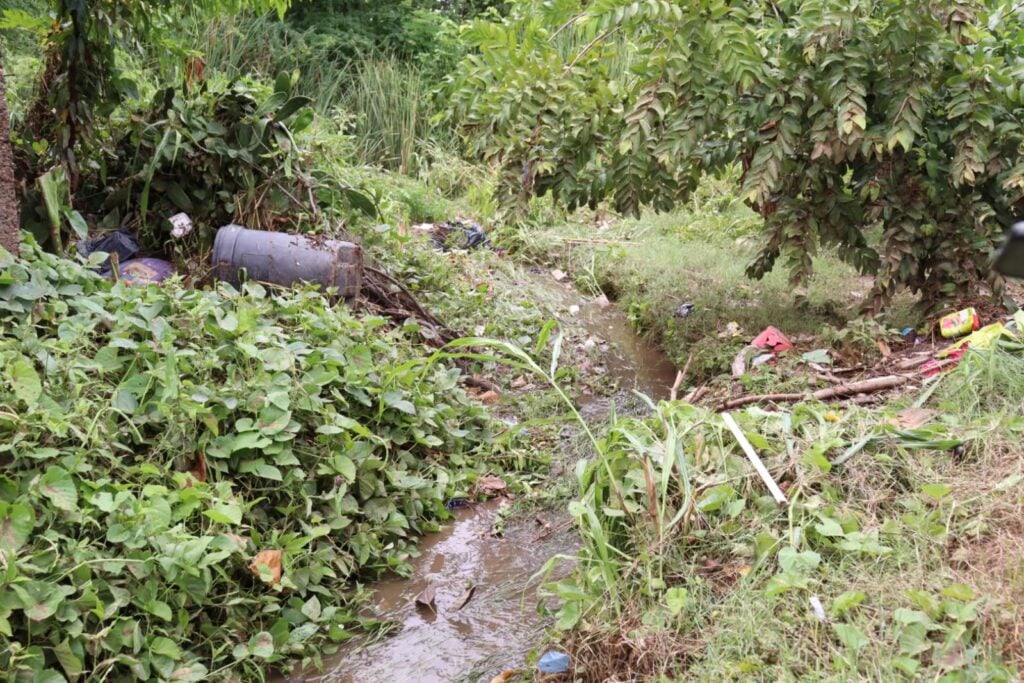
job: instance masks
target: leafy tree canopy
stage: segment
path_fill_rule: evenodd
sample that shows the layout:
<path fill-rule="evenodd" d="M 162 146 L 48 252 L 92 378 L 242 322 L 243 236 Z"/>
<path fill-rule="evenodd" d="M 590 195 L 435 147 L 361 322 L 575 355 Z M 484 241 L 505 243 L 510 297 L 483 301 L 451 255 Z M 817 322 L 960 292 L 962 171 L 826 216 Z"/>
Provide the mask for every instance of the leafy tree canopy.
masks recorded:
<path fill-rule="evenodd" d="M 56 160 L 66 167 L 74 189 L 80 176 L 78 146 L 89 139 L 94 117 L 107 116 L 123 97 L 135 93 L 135 84 L 126 76 L 117 56 L 117 51 L 140 52 L 142 41 L 154 42 L 170 50 L 177 50 L 170 29 L 185 12 L 200 13 L 237 12 L 245 10 L 274 11 L 283 17 L 292 0 L 120 0 L 114 3 L 97 0 L 50 0 L 42 5 L 47 11 L 21 8 L 3 10 L 0 14 L 0 29 L 23 29 L 35 34 L 46 47 L 47 59 L 37 99 L 27 116 L 25 133 L 38 157 L 27 161 L 21 157 L 20 177 L 34 178 Z"/>
<path fill-rule="evenodd" d="M 1024 129 L 1022 125 L 1024 37 L 1020 5 L 1004 0 L 958 0 L 947 4 L 918 0 L 639 0 L 518 0 L 504 19 L 475 22 L 464 35 L 475 49 L 449 83 L 453 115 L 476 154 L 502 165 L 505 200 L 550 192 L 570 206 L 609 200 L 620 210 L 636 212 L 645 205 L 663 210 L 687 196 L 701 175 L 734 163 L 742 164 L 744 198 L 766 219 L 767 239 L 748 272 L 758 277 L 782 262 L 798 284 L 810 274 L 813 255 L 824 246 L 839 246 L 842 256 L 877 279 L 871 303 L 881 307 L 901 285 L 923 294 L 926 301 L 972 289 L 987 276 L 991 247 L 1024 198 Z"/>

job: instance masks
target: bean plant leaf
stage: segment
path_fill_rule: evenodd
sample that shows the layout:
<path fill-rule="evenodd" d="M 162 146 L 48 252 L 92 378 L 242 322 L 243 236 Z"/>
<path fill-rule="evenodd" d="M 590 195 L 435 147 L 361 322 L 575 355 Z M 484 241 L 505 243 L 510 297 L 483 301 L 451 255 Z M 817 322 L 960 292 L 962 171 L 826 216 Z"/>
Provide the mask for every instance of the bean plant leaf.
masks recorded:
<path fill-rule="evenodd" d="M 78 496 L 76 488 L 71 474 L 63 468 L 58 466 L 50 466 L 40 479 L 38 484 L 40 492 L 52 502 L 54 506 L 62 510 L 71 511 L 76 509 Z"/>
<path fill-rule="evenodd" d="M 242 509 L 238 504 L 232 503 L 217 503 L 203 514 L 215 522 L 227 525 L 237 525 L 241 524 L 242 518 Z"/>
<path fill-rule="evenodd" d="M 679 587 L 674 587 L 667 590 L 665 595 L 666 605 L 670 613 L 675 616 L 681 612 L 688 602 L 688 592 L 685 588 Z"/>
<path fill-rule="evenodd" d="M 867 646 L 870 642 L 867 636 L 859 629 L 852 625 L 837 623 L 832 626 L 838 638 L 847 648 L 856 652 Z"/>
<path fill-rule="evenodd" d="M 33 364 L 23 356 L 19 356 L 9 363 L 8 372 L 15 395 L 30 407 L 35 407 L 42 393 L 42 384 Z"/>
<path fill-rule="evenodd" d="M 249 651 L 254 656 L 265 659 L 271 657 L 274 653 L 274 641 L 273 636 L 269 633 L 264 631 L 256 634 L 249 639 Z"/>
<path fill-rule="evenodd" d="M 0 553 L 11 556 L 29 539 L 35 524 L 35 512 L 31 506 L 21 503 L 9 503 L 0 502 Z"/>

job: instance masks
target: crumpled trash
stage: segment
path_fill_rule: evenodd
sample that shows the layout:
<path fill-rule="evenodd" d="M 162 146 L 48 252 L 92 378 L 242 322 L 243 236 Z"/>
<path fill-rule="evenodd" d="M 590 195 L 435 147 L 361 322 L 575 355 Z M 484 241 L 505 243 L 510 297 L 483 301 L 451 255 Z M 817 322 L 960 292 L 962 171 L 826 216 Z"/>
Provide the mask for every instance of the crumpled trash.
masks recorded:
<path fill-rule="evenodd" d="M 182 212 L 174 215 L 169 220 L 172 226 L 172 237 L 179 239 L 190 234 L 193 229 L 193 224 L 190 218 L 187 214 Z"/>
<path fill-rule="evenodd" d="M 564 653 L 556 651 L 548 651 L 538 660 L 538 668 L 542 673 L 551 674 L 558 674 L 568 672 L 570 665 L 570 659 L 568 655 Z"/>
<path fill-rule="evenodd" d="M 979 329 L 981 325 L 980 317 L 975 308 L 970 307 L 942 317 L 939 322 L 940 332 L 943 337 L 950 338 L 955 338 Z"/>
<path fill-rule="evenodd" d="M 965 353 L 967 349 L 982 350 L 989 348 L 996 340 L 1003 336 L 1012 337 L 1013 335 L 1002 322 L 997 322 L 982 328 L 937 353 L 934 358 L 921 365 L 921 375 L 928 377 L 953 368 Z"/>
<path fill-rule="evenodd" d="M 79 241 L 76 245 L 78 251 L 82 256 L 87 257 L 96 252 L 103 252 L 118 255 L 119 262 L 123 263 L 132 258 L 138 253 L 140 246 L 134 235 L 126 229 L 121 229 L 104 235 Z M 109 274 L 112 270 L 109 257 L 100 265 L 100 273 L 104 275 Z"/>
<path fill-rule="evenodd" d="M 692 314 L 695 310 L 695 304 L 689 302 L 682 304 L 677 308 L 675 312 L 675 316 L 679 318 L 685 318 Z"/>
<path fill-rule="evenodd" d="M 172 263 L 164 260 L 153 258 L 132 259 L 119 264 L 119 275 L 121 280 L 130 285 L 142 285 L 160 283 L 174 275 L 176 271 Z"/>
<path fill-rule="evenodd" d="M 478 223 L 466 220 L 456 219 L 434 225 L 430 235 L 435 248 L 446 252 L 453 248 L 464 249 L 472 249 L 488 245 L 488 240 L 486 234 Z M 453 245 L 453 235 L 461 234 L 463 240 L 461 244 Z"/>

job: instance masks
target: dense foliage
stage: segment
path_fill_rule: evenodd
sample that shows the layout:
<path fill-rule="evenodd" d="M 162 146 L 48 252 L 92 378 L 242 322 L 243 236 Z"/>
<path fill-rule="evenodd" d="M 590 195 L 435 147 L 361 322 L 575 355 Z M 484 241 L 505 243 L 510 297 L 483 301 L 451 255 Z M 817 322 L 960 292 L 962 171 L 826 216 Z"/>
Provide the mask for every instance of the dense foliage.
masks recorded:
<path fill-rule="evenodd" d="M 451 87 L 454 114 L 477 155 L 501 163 L 507 199 L 551 192 L 571 206 L 611 199 L 618 209 L 664 208 L 687 196 L 701 175 L 737 162 L 743 166 L 745 199 L 766 219 L 768 238 L 749 272 L 758 277 L 782 261 L 798 282 L 810 274 L 813 255 L 823 246 L 838 245 L 843 258 L 877 276 L 872 302 L 880 306 L 902 285 L 930 299 L 970 289 L 987 277 L 987 261 L 993 241 L 1024 200 L 1024 123 L 1020 120 L 1022 8 L 1002 0 L 971 0 L 942 5 L 921 1 L 790 0 L 768 3 L 711 0 L 700 2 L 600 0 L 596 2 L 521 0 L 504 21 L 478 22 L 464 35 L 479 51 L 466 60 Z"/>
<path fill-rule="evenodd" d="M 416 537 L 444 515 L 447 496 L 466 491 L 487 460 L 467 456 L 489 443 L 490 422 L 456 385 L 457 371 L 413 361 L 401 331 L 390 331 L 382 318 L 358 319 L 311 290 L 275 296 L 257 285 L 212 291 L 112 285 L 74 263 L 43 254 L 30 241 L 19 263 L 5 254 L 0 264 L 0 459 L 0 669 L 22 679 L 198 680 L 208 675 L 260 678 L 273 662 L 312 656 L 325 642 L 345 640 L 354 624 L 352 580 L 400 567 Z"/>

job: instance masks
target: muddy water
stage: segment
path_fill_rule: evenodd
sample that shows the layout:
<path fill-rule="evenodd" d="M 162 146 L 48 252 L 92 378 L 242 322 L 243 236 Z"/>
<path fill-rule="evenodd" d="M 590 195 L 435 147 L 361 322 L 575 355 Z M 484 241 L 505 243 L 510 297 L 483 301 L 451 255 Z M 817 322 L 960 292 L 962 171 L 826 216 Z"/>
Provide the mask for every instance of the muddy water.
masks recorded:
<path fill-rule="evenodd" d="M 552 555 L 575 552 L 576 543 L 573 531 L 547 514 L 509 529 L 501 538 L 491 535 L 501 501 L 456 509 L 454 521 L 437 533 L 424 538 L 420 546 L 422 555 L 414 561 L 412 578 L 383 581 L 373 586 L 376 608 L 381 616 L 401 624 L 399 632 L 372 643 L 351 645 L 330 663 L 324 675 L 301 678 L 295 680 L 347 683 L 488 681 L 500 672 L 522 666 L 527 652 L 538 643 L 548 623 L 537 613 L 536 574 Z M 415 604 L 415 599 L 430 585 L 434 585 L 436 612 Z M 468 603 L 458 609 L 471 585 L 476 586 Z"/>
<path fill-rule="evenodd" d="M 542 301 L 566 327 L 581 326 L 589 336 L 597 350 L 593 355 L 593 370 L 601 374 L 606 384 L 612 384 L 620 391 L 637 390 L 656 401 L 667 399 L 677 374 L 677 368 L 660 349 L 636 335 L 625 313 L 614 305 L 597 303 L 597 299 L 583 297 L 572 285 L 556 282 L 548 275 L 537 275 L 529 282 L 540 294 Z M 591 404 L 603 402 L 581 396 L 581 403 Z"/>
<path fill-rule="evenodd" d="M 412 578 L 381 581 L 373 586 L 376 614 L 399 625 L 397 633 L 372 642 L 352 642 L 330 661 L 323 675 L 294 677 L 290 680 L 342 683 L 487 681 L 504 670 L 522 668 L 529 652 L 538 645 L 550 622 L 537 612 L 536 573 L 555 554 L 572 554 L 578 545 L 574 532 L 565 523 L 567 518 L 544 513 L 539 522 L 527 519 L 510 527 L 502 537 L 491 535 L 501 501 L 456 509 L 455 519 L 420 543 L 421 556 L 412 562 Z M 573 287 L 555 282 L 549 275 L 537 275 L 522 283 L 549 313 L 563 321 L 563 328 L 583 331 L 573 341 L 591 345 L 587 361 L 597 382 L 606 398 L 580 397 L 588 415 L 603 414 L 609 395 L 636 389 L 656 400 L 667 398 L 677 370 L 662 352 L 635 336 L 626 316 L 616 308 L 583 298 Z M 415 605 L 415 598 L 431 584 L 436 588 L 436 612 Z M 456 609 L 471 585 L 476 587 L 471 599 L 460 609 Z M 561 563 L 560 573 L 569 571 L 569 563 Z"/>

